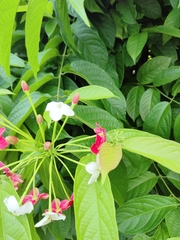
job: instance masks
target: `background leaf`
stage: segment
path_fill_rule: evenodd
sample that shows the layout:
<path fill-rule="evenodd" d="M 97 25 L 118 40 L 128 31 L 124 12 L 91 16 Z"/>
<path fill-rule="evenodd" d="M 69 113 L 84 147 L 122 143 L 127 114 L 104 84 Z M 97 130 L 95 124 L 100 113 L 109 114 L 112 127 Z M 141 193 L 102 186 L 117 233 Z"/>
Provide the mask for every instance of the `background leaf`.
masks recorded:
<path fill-rule="evenodd" d="M 130 200 L 127 202 L 122 206 L 117 209 L 117 220 L 119 231 L 120 231 L 126 234 L 132 234 L 149 232 L 155 228 L 165 217 L 167 213 L 171 210 L 176 208 L 178 206 L 177 205 L 176 201 L 172 198 L 163 196 L 152 195 L 148 195 L 146 196 L 145 196 Z"/>

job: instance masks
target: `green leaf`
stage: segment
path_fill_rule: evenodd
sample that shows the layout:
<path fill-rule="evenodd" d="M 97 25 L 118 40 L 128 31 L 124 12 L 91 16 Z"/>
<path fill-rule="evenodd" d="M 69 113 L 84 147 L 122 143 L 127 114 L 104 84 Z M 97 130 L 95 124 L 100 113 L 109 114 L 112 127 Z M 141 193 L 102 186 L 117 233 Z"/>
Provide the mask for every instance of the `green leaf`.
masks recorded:
<path fill-rule="evenodd" d="M 94 85 L 90 85 L 92 86 L 87 86 L 79 88 L 72 92 L 67 99 L 66 102 L 67 103 L 71 102 L 75 94 L 78 93 L 80 96 L 80 101 L 89 100 L 94 100 L 108 98 L 114 97 L 115 95 L 110 91 L 106 88 L 100 86 Z"/>
<path fill-rule="evenodd" d="M 17 126 L 15 127 L 20 127 L 22 124 L 32 111 L 32 110 L 31 106 L 27 97 L 26 98 L 19 102 L 12 110 L 8 118 L 9 121 L 15 125 Z M 31 94 L 31 96 L 34 106 L 36 107 L 48 99 L 49 99 L 49 95 L 43 94 L 39 92 L 35 92 Z M 12 136 L 14 132 L 15 131 L 11 131 Z"/>
<path fill-rule="evenodd" d="M 139 106 L 140 100 L 144 92 L 144 87 L 142 86 L 135 86 L 137 87 L 133 87 L 130 91 L 127 96 L 127 112 L 129 116 L 133 119 L 134 122 L 137 117 L 138 117 L 139 113 Z"/>
<path fill-rule="evenodd" d="M 131 35 L 128 39 L 126 47 L 127 47 L 127 51 L 133 60 L 134 64 L 136 63 L 136 59 L 138 56 L 142 51 L 144 46 L 145 46 L 148 36 L 146 32 L 141 32 L 143 33 L 135 33 Z"/>
<path fill-rule="evenodd" d="M 82 59 L 86 60 L 93 63 L 97 65 L 103 69 L 107 69 L 106 68 L 108 61 L 108 53 L 106 47 L 104 43 L 99 36 L 96 30 L 92 28 L 88 28 L 83 22 L 79 20 L 73 26 L 73 30 L 74 36 L 75 34 L 74 40 L 78 48 L 81 53 L 80 56 L 78 53 L 78 56 Z"/>
<path fill-rule="evenodd" d="M 103 185 L 107 176 L 109 172 L 117 167 L 119 163 L 122 158 L 122 149 L 121 144 L 116 145 L 112 145 L 112 144 L 108 142 L 103 142 L 100 148 L 99 154 L 99 158 L 101 169 L 101 177 L 102 175 L 101 181 L 102 185 Z"/>
<path fill-rule="evenodd" d="M 169 26 L 165 26 L 159 25 L 160 26 L 150 28 L 146 28 L 142 30 L 144 31 L 157 33 L 166 34 L 167 34 L 167 35 L 175 37 L 180 38 L 180 30 L 174 27 Z"/>
<path fill-rule="evenodd" d="M 70 20 L 68 15 L 67 2 L 64 0 L 56 0 L 54 5 L 56 17 L 59 25 L 61 34 L 64 41 L 70 48 L 76 52 L 78 51 L 74 42 L 72 35 L 72 33 L 70 25 Z"/>
<path fill-rule="evenodd" d="M 169 233 L 166 225 L 165 222 L 161 222 L 158 227 L 155 233 L 152 238 L 149 239 L 153 240 L 164 239 L 168 239 L 169 235 Z"/>
<path fill-rule="evenodd" d="M 179 78 L 180 76 L 180 67 L 178 66 L 172 66 L 167 69 L 163 70 L 158 74 L 157 75 L 154 80 L 153 83 L 154 86 L 159 86 L 164 85 L 168 83 L 170 83 L 175 80 Z"/>
<path fill-rule="evenodd" d="M 166 26 L 169 26 L 179 28 L 180 26 L 180 9 L 178 8 L 174 9 L 172 9 L 172 10 L 167 16 L 164 22 L 165 27 Z M 167 35 L 163 35 L 163 45 L 165 45 L 165 43 L 171 39 L 171 36 Z"/>
<path fill-rule="evenodd" d="M 139 109 L 140 115 L 143 121 L 144 121 L 147 115 L 154 106 L 160 102 L 160 95 L 159 91 L 155 90 L 157 89 L 150 88 L 146 90 L 143 94 L 140 100 Z"/>
<path fill-rule="evenodd" d="M 133 24 L 137 22 L 136 21 L 135 19 L 137 14 L 136 10 L 135 5 L 134 5 L 132 0 L 119 0 L 117 6 L 116 4 L 116 8 L 122 16 L 123 21 L 129 24 Z"/>
<path fill-rule="evenodd" d="M 69 1 L 74 9 L 78 14 L 87 26 L 90 27 L 90 24 L 85 11 L 84 6 L 84 0 L 79 0 L 78 2 L 75 0 L 69 0 Z"/>
<path fill-rule="evenodd" d="M 0 182 L 0 193 L 1 191 L 0 198 L 0 203 L 1 201 L 0 208 L 0 213 L 1 217 L 0 226 L 0 239 L 14 239 L 23 240 L 25 239 L 30 240 L 34 240 L 32 238 L 30 229 L 26 215 L 22 215 L 20 216 L 14 217 L 12 213 L 8 211 L 3 201 L 3 200 L 11 195 L 14 195 L 18 202 L 20 200 L 18 195 L 15 190 L 10 179 L 6 177 L 1 177 Z"/>
<path fill-rule="evenodd" d="M 172 171 L 169 171 L 167 175 L 167 179 L 179 190 L 180 190 L 180 175 L 179 174 Z"/>
<path fill-rule="evenodd" d="M 13 94 L 14 93 L 7 89 L 0 89 L 0 96 L 3 95 L 9 94 Z"/>
<path fill-rule="evenodd" d="M 141 0 L 135 0 L 136 4 L 140 6 L 141 8 L 142 13 L 146 16 L 151 19 L 156 19 L 161 17 L 161 7 L 158 1 L 154 0 L 145 0 L 147 1 Z"/>
<path fill-rule="evenodd" d="M 108 89 L 118 96 L 120 95 L 121 97 L 122 93 L 119 90 L 114 82 L 107 72 L 106 72 L 101 68 L 95 64 L 91 63 L 87 61 L 82 60 L 78 60 L 71 63 L 71 65 L 66 65 L 63 69 L 64 73 L 72 73 L 78 75 L 83 78 L 91 85 L 96 85 L 104 87 Z"/>
<path fill-rule="evenodd" d="M 120 161 L 120 163 L 115 169 L 110 172 L 109 173 L 108 175 L 110 179 L 111 187 L 114 199 L 120 207 L 124 202 L 126 197 L 128 186 L 128 179 L 126 167 L 123 161 Z"/>
<path fill-rule="evenodd" d="M 122 122 L 119 121 L 106 111 L 97 107 L 93 106 L 89 106 L 77 105 L 74 110 L 75 112 L 75 117 L 82 122 L 94 130 L 95 124 L 97 121 L 104 129 L 105 127 L 107 131 L 110 130 L 114 129 L 119 127 L 120 129 L 123 125 Z"/>
<path fill-rule="evenodd" d="M 170 238 L 171 237 L 180 237 L 180 209 L 179 207 L 176 209 L 172 210 L 166 215 L 165 220 L 168 230 Z"/>
<path fill-rule="evenodd" d="M 155 57 L 149 60 L 142 65 L 141 66 L 138 71 L 137 76 L 137 80 L 142 84 L 147 84 L 152 83 L 155 79 L 157 75 L 158 74 L 163 70 L 168 68 L 169 64 L 170 66 L 171 59 L 170 57 L 162 56 L 157 56 L 159 57 Z"/>
<path fill-rule="evenodd" d="M 178 115 L 175 120 L 174 125 L 173 134 L 174 132 L 174 137 L 177 142 L 180 142 L 180 130 L 179 132 L 180 126 L 180 115 Z"/>
<path fill-rule="evenodd" d="M 0 25 L 0 64 L 3 68 L 7 75 L 10 76 L 10 64 L 9 66 L 10 58 L 10 54 L 12 38 L 12 34 L 14 25 L 14 20 L 17 8 L 20 1 L 21 0 L 12 0 L 14 1 L 8 0 L 1 0 L 0 5 L 0 17 L 1 15 Z"/>
<path fill-rule="evenodd" d="M 149 195 L 145 196 L 130 200 L 122 206 L 117 209 L 117 222 L 119 230 L 125 234 L 136 234 L 140 232 L 143 233 L 149 232 L 155 228 L 165 217 L 167 213 L 171 210 L 176 208 L 178 204 L 176 202 L 173 198 L 169 197 L 154 195 Z"/>
<path fill-rule="evenodd" d="M 180 153 L 180 144 L 176 142 L 169 140 L 164 139 L 160 137 L 154 135 L 146 136 L 135 136 L 135 134 L 133 138 L 131 134 L 131 137 L 123 141 L 122 146 L 122 148 L 127 150 L 131 152 L 139 154 L 155 161 L 175 172 L 180 173 L 180 161 L 179 157 Z"/>
<path fill-rule="evenodd" d="M 112 195 L 110 183 L 107 177 L 103 187 L 99 180 L 91 185 L 88 185 L 88 181 L 91 176 L 85 170 L 84 166 L 78 165 L 76 170 L 74 186 L 75 202 L 74 201 L 75 219 L 77 236 L 78 240 L 90 239 L 93 240 L 98 239 L 105 240 L 110 239 L 117 240 L 119 239 L 118 234 L 115 213 L 114 201 Z M 81 159 L 80 163 L 86 164 L 92 161 L 95 161 L 95 157 L 93 154 L 89 154 Z"/>
<path fill-rule="evenodd" d="M 38 60 L 39 66 L 41 66 L 49 60 L 54 57 L 60 56 L 59 55 L 59 51 L 55 48 L 50 48 L 52 49 L 48 49 L 41 52 L 39 52 L 38 56 Z"/>
<path fill-rule="evenodd" d="M 27 51 L 28 59 L 29 62 L 34 74 L 35 78 L 37 78 L 37 72 L 39 71 L 38 56 L 39 46 L 40 36 L 40 32 L 41 28 L 42 20 L 46 6 L 47 2 L 47 0 L 39 0 L 38 2 L 35 0 L 30 0 L 28 3 L 28 8 L 26 18 L 25 30 L 26 36 L 26 40 L 25 42 Z"/>
<path fill-rule="evenodd" d="M 143 196 L 149 193 L 153 188 L 157 182 L 158 178 L 155 174 L 148 171 L 144 173 L 135 178 L 133 178 L 129 180 L 129 184 L 127 194 L 126 201 L 131 199 L 137 197 Z"/>
<path fill-rule="evenodd" d="M 162 137 L 169 139 L 171 130 L 172 120 L 172 115 L 171 106 L 168 102 L 162 101 L 154 106 L 151 111 L 147 114 L 145 121 L 144 120 L 143 130 L 151 133 L 156 134 Z"/>
<path fill-rule="evenodd" d="M 14 54 L 11 53 L 10 56 L 10 65 L 16 67 L 23 67 L 21 68 L 25 67 L 25 65 L 24 60 L 23 60 Z"/>

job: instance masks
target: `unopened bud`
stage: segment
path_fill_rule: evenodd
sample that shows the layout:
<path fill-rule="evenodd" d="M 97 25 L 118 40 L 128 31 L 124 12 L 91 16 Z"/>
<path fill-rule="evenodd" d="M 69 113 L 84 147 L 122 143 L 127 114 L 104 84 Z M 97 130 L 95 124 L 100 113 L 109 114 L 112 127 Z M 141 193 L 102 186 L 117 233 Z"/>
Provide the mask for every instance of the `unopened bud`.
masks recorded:
<path fill-rule="evenodd" d="M 38 114 L 36 120 L 38 124 L 41 124 L 43 122 L 43 118 L 41 114 Z"/>
<path fill-rule="evenodd" d="M 50 150 L 52 145 L 53 144 L 49 141 L 48 141 L 44 143 L 44 149 L 46 150 Z"/>
<path fill-rule="evenodd" d="M 27 83 L 23 80 L 21 83 L 22 90 L 25 92 L 29 90 L 29 87 Z"/>
<path fill-rule="evenodd" d="M 72 101 L 73 104 L 78 104 L 80 97 L 79 93 L 76 93 L 73 98 Z"/>
<path fill-rule="evenodd" d="M 8 136 L 5 138 L 8 143 L 14 145 L 18 142 L 18 138 L 15 136 Z"/>

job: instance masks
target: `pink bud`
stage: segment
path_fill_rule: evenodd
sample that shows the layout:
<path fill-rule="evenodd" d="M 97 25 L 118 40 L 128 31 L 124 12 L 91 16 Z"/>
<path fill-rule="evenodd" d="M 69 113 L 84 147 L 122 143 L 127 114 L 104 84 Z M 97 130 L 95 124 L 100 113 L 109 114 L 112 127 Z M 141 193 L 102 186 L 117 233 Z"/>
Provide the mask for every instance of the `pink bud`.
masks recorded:
<path fill-rule="evenodd" d="M 14 136 L 8 136 L 5 138 L 8 143 L 14 145 L 18 142 L 18 138 Z"/>
<path fill-rule="evenodd" d="M 78 104 L 80 97 L 79 93 L 76 93 L 73 98 L 72 101 L 73 104 Z"/>
<path fill-rule="evenodd" d="M 46 150 L 50 150 L 52 145 L 53 144 L 49 141 L 48 141 L 44 143 L 44 149 Z"/>
<path fill-rule="evenodd" d="M 38 124 L 41 124 L 43 121 L 42 115 L 40 114 L 38 114 L 36 120 Z"/>
<path fill-rule="evenodd" d="M 29 90 L 29 87 L 27 83 L 23 80 L 21 83 L 22 90 L 25 92 Z"/>

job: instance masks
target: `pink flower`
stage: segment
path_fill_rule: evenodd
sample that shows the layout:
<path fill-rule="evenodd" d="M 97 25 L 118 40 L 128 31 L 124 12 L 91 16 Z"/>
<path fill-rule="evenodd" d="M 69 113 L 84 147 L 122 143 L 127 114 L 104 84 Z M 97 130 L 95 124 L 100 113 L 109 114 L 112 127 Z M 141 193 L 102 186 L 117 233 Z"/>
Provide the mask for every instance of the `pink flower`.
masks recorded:
<path fill-rule="evenodd" d="M 69 208 L 73 205 L 74 201 L 74 194 L 72 194 L 70 199 L 66 199 L 61 201 L 58 199 L 57 198 L 53 200 L 51 205 L 52 209 L 52 212 L 61 213 Z"/>
<path fill-rule="evenodd" d="M 29 87 L 27 83 L 23 80 L 21 83 L 22 90 L 25 91 L 23 92 L 29 91 Z"/>
<path fill-rule="evenodd" d="M 96 139 L 95 143 L 93 143 L 91 147 L 91 151 L 96 154 L 100 153 L 99 152 L 100 147 L 102 143 L 106 141 L 106 130 L 101 127 L 97 122 L 96 125 L 97 126 L 94 130 L 94 131 L 96 134 Z"/>
<path fill-rule="evenodd" d="M 34 205 L 41 199 L 46 199 L 50 196 L 46 193 L 41 193 L 40 195 L 39 190 L 38 188 L 35 188 L 35 193 L 33 189 L 30 191 L 29 195 L 26 195 L 23 200 L 23 203 L 30 202 L 28 201 L 32 202 L 33 206 Z"/>
<path fill-rule="evenodd" d="M 1 150 L 7 147 L 8 145 L 8 143 L 5 138 L 2 137 L 3 134 L 5 130 L 5 128 L 0 128 L 0 150 Z"/>
<path fill-rule="evenodd" d="M 15 189 L 18 190 L 18 185 L 24 181 L 22 180 L 20 175 L 15 173 L 11 172 L 9 168 L 4 168 L 2 169 L 4 174 L 11 179 L 12 182 Z M 5 166 L 1 161 L 0 164 L 0 168 L 4 167 Z"/>
<path fill-rule="evenodd" d="M 78 104 L 80 97 L 79 93 L 76 93 L 73 98 L 72 101 L 72 102 L 74 105 Z"/>

